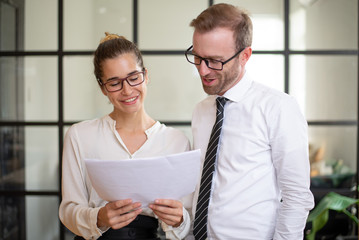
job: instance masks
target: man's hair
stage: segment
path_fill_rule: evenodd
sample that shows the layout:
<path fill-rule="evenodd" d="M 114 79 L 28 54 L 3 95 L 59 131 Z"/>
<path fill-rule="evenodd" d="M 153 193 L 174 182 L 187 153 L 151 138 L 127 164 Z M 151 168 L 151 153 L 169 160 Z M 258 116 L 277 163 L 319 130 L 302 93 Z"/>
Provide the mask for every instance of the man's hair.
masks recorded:
<path fill-rule="evenodd" d="M 196 31 L 201 32 L 207 32 L 219 27 L 227 28 L 233 31 L 234 37 L 236 44 L 237 51 L 243 48 L 252 46 L 252 37 L 253 31 L 252 22 L 246 10 L 238 8 L 232 5 L 228 4 L 220 3 L 222 4 L 216 4 L 211 6 L 205 10 L 196 18 L 191 21 L 190 26 L 194 27 Z"/>

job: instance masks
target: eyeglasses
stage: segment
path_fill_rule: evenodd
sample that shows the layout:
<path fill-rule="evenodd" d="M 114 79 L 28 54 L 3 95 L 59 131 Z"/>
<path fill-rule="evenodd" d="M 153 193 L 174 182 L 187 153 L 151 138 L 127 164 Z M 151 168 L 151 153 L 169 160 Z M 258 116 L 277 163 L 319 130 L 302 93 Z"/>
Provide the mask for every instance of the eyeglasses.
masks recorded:
<path fill-rule="evenodd" d="M 193 45 L 187 49 L 185 53 L 186 58 L 189 63 L 196 65 L 200 65 L 202 61 L 203 60 L 206 64 L 207 67 L 214 70 L 223 70 L 223 65 L 224 65 L 233 59 L 242 52 L 245 48 L 240 49 L 237 53 L 227 60 L 226 61 L 222 61 L 211 59 L 204 58 L 197 55 L 192 52 L 193 46 Z"/>
<path fill-rule="evenodd" d="M 101 86 L 105 86 L 108 92 L 113 92 L 120 91 L 123 87 L 123 82 L 125 81 L 132 87 L 139 85 L 143 83 L 145 78 L 144 77 L 144 71 L 140 72 L 137 72 L 130 75 L 125 78 L 119 79 L 121 78 L 116 78 L 109 80 L 105 83 L 103 83 L 99 78 L 98 81 Z"/>

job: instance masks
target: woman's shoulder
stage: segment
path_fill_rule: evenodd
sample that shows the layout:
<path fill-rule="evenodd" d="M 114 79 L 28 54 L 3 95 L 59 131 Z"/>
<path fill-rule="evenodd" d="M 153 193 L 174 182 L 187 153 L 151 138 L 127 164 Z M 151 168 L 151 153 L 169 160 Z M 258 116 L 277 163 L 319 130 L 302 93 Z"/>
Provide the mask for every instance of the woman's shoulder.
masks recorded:
<path fill-rule="evenodd" d="M 167 126 L 167 125 L 158 121 L 157 121 L 155 125 L 154 124 L 155 129 L 153 129 L 153 134 L 161 137 L 165 137 L 166 139 L 170 139 L 188 141 L 188 139 L 184 133 L 184 132 L 180 130 L 177 128 L 171 126 Z"/>
<path fill-rule="evenodd" d="M 171 126 L 168 126 L 164 123 L 162 123 L 160 122 L 158 120 L 154 126 L 155 127 L 157 132 L 159 133 L 166 134 L 176 134 L 180 135 L 183 134 L 181 131 L 176 128 Z"/>
<path fill-rule="evenodd" d="M 156 143 L 156 145 L 158 145 L 162 146 L 164 153 L 169 154 L 181 152 L 186 151 L 190 149 L 190 143 L 189 139 L 184 133 L 184 132 L 177 128 L 171 126 L 167 126 L 163 123 L 157 122 L 154 127 L 153 131 L 149 137 L 150 138 L 152 143 Z"/>
<path fill-rule="evenodd" d="M 75 123 L 72 125 L 71 126 L 67 132 L 70 134 L 78 133 L 90 133 L 106 126 L 111 124 L 109 120 L 109 116 L 107 115 L 100 118 L 93 119 L 89 120 L 85 120 Z"/>

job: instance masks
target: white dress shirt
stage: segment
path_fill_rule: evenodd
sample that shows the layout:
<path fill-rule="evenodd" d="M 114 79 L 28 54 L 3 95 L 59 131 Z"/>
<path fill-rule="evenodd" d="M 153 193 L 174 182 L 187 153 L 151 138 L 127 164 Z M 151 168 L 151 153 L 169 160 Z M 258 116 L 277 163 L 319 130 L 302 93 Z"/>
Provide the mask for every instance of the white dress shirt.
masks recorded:
<path fill-rule="evenodd" d="M 97 216 L 99 209 L 107 203 L 98 196 L 91 183 L 84 164 L 84 159 L 87 158 L 108 160 L 119 159 L 117 160 L 126 159 L 161 156 L 188 151 L 190 147 L 190 143 L 183 133 L 178 130 L 157 122 L 145 132 L 147 136 L 147 141 L 133 155 L 128 151 L 123 141 L 115 128 L 116 122 L 108 115 L 98 119 L 86 121 L 74 125 L 68 130 L 64 141 L 62 175 L 62 200 L 59 210 L 59 216 L 63 224 L 74 233 L 88 239 L 96 239 L 102 235 L 103 231 L 97 227 Z M 184 209 L 184 222 L 177 228 L 173 228 L 160 221 L 162 227 L 165 232 L 168 239 L 182 239 L 188 233 L 190 226 L 190 220 L 189 213 Z M 182 199 L 185 208 L 191 209 L 192 195 Z M 148 208 L 144 208 L 141 214 L 155 217 L 153 211 Z"/>
<path fill-rule="evenodd" d="M 213 178 L 211 198 L 208 211 L 208 239 L 230 240 L 234 239 L 249 240 L 267 240 L 271 239 L 302 240 L 304 228 L 309 210 L 313 207 L 313 196 L 310 190 L 310 170 L 308 152 L 307 123 L 294 99 L 288 95 L 252 81 L 246 73 L 243 78 L 223 96 L 229 99 L 224 110 L 224 119 L 217 160 L 215 173 Z M 217 96 L 211 95 L 198 104 L 193 112 L 192 126 L 194 141 L 194 149 L 201 149 L 203 163 L 212 127 L 215 121 L 216 105 L 215 100 Z M 193 199 L 198 199 L 198 185 Z M 195 200 L 192 214 L 195 214 L 196 202 Z"/>

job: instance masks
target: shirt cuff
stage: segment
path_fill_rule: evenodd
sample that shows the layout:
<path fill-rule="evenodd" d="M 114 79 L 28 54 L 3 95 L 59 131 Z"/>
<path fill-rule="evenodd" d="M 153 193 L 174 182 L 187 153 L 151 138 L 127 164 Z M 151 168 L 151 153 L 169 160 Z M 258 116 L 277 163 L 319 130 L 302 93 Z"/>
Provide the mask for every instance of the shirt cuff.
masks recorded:
<path fill-rule="evenodd" d="M 97 237 L 99 237 L 109 229 L 109 227 L 103 227 L 99 228 L 97 225 L 97 219 L 98 213 L 101 207 L 97 207 L 99 208 L 94 208 L 94 211 L 92 211 L 91 216 L 91 221 L 92 229 L 94 229 L 94 231 L 95 232 L 91 233 Z"/>
<path fill-rule="evenodd" d="M 177 227 L 173 227 L 168 225 L 162 221 L 161 222 L 161 226 L 166 235 L 166 239 L 184 239 L 189 232 L 190 226 L 190 218 L 189 214 L 185 208 L 183 206 L 183 222 Z"/>

